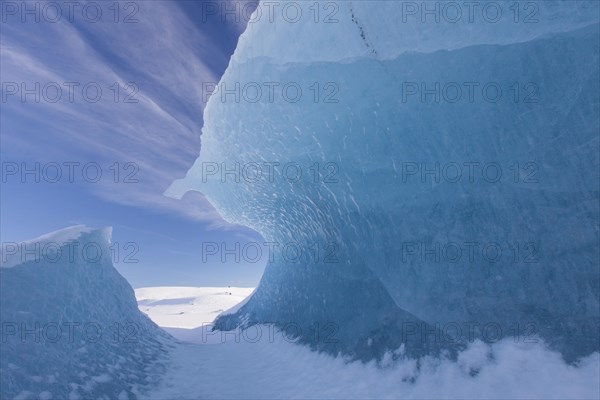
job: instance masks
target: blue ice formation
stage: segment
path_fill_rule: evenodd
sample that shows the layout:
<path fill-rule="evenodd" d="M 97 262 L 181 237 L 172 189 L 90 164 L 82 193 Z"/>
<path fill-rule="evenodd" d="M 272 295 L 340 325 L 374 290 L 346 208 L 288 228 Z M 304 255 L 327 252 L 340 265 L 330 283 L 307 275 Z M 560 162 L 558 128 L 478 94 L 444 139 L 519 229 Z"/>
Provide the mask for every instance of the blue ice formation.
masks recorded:
<path fill-rule="evenodd" d="M 599 3 L 594 1 L 478 2 L 475 10 L 462 9 L 460 18 L 442 2 L 342 1 L 332 2 L 280 2 L 270 17 L 264 3 L 243 35 L 225 73 L 205 109 L 201 154 L 184 179 L 175 182 L 165 194 L 180 198 L 188 189 L 203 192 L 226 220 L 252 227 L 278 250 L 292 243 L 297 258 L 276 250 L 254 295 L 237 313 L 220 317 L 215 324 L 221 329 L 271 322 L 297 333 L 301 341 L 316 348 L 368 360 L 403 345 L 408 354 L 428 354 L 476 338 L 492 341 L 509 336 L 524 342 L 542 339 L 570 360 L 599 349 L 599 206 Z"/>
<path fill-rule="evenodd" d="M 29 242 L 3 243 L 0 271 L 0 318 L 2 329 L 0 367 L 0 385 L 2 398 L 136 398 L 164 372 L 165 356 L 170 345 L 170 337 L 138 310 L 133 289 L 114 267 L 112 262 L 114 254 L 111 250 L 111 228 L 93 229 L 82 226 L 74 226 L 42 236 Z"/>

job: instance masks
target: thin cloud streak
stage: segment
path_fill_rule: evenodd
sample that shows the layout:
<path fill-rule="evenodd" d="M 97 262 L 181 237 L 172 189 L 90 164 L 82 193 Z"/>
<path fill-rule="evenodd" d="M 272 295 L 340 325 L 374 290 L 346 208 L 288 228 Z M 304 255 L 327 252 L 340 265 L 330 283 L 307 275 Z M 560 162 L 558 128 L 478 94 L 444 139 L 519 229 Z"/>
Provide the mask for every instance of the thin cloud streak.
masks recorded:
<path fill-rule="evenodd" d="M 94 24 L 78 21 L 70 22 L 65 19 L 55 23 L 25 23 L 10 21 L 4 24 L 0 53 L 2 57 L 1 70 L 4 82 L 25 83 L 29 90 L 38 82 L 43 86 L 54 81 L 63 88 L 62 99 L 54 103 L 43 100 L 36 104 L 31 94 L 23 104 L 18 94 L 3 102 L 3 118 L 7 117 L 10 127 L 27 121 L 37 128 L 24 137 L 23 132 L 8 130 L 3 132 L 3 158 L 7 160 L 16 153 L 13 149 L 26 148 L 26 153 L 32 160 L 45 159 L 106 162 L 135 162 L 139 167 L 139 184 L 119 185 L 103 182 L 92 186 L 93 192 L 102 198 L 122 204 L 162 209 L 204 222 L 214 227 L 227 226 L 203 196 L 194 194 L 181 201 L 165 198 L 162 194 L 172 181 L 183 176 L 198 155 L 203 103 L 202 83 L 218 81 L 216 74 L 208 65 L 218 61 L 225 65 L 229 57 L 176 5 L 169 2 L 140 3 L 136 24 L 121 24 L 108 21 Z M 96 103 L 87 102 L 81 95 L 81 86 L 93 81 L 102 87 L 102 98 Z M 140 90 L 133 97 L 138 101 L 134 104 L 122 103 L 122 97 L 128 92 L 123 89 L 132 81 Z M 70 102 L 65 82 L 79 82 L 74 101 Z M 115 103 L 111 87 L 115 83 L 119 85 L 120 101 Z M 37 146 L 38 138 L 47 140 L 50 135 L 55 146 Z"/>

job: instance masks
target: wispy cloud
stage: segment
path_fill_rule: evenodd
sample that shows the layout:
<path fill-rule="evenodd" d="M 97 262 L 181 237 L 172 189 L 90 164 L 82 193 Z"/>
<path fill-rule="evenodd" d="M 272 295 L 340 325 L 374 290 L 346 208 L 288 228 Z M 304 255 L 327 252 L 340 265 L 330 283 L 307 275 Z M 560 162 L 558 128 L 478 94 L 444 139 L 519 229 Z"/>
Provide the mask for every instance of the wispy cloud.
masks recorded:
<path fill-rule="evenodd" d="M 209 26 L 185 12 L 174 1 L 137 2 L 136 23 L 115 22 L 110 14 L 93 24 L 76 13 L 73 22 L 64 17 L 54 23 L 42 20 L 22 22 L 18 16 L 4 22 L 0 45 L 2 81 L 25 85 L 28 90 L 39 84 L 42 95 L 39 103 L 31 93 L 21 102 L 20 92 L 3 100 L 3 158 L 17 160 L 24 155 L 27 160 L 94 161 L 109 165 L 115 162 L 132 162 L 139 166 L 138 183 L 129 185 L 115 184 L 104 180 L 90 187 L 99 196 L 118 203 L 165 209 L 216 225 L 223 224 L 218 215 L 201 195 L 193 194 L 179 201 L 161 195 L 174 179 L 182 177 L 198 155 L 203 103 L 203 82 L 218 81 L 215 65 L 225 66 L 228 61 L 227 49 L 215 40 Z M 47 100 L 56 96 L 56 84 L 63 90 L 59 101 L 53 102 Z M 102 93 L 97 103 L 88 100 L 96 97 L 96 87 L 101 87 Z M 73 86 L 73 99 L 69 95 L 68 82 L 76 82 L 79 86 Z M 137 103 L 123 103 L 126 94 Z M 90 83 L 88 99 L 83 92 L 85 85 Z M 114 100 L 117 86 L 119 99 Z"/>

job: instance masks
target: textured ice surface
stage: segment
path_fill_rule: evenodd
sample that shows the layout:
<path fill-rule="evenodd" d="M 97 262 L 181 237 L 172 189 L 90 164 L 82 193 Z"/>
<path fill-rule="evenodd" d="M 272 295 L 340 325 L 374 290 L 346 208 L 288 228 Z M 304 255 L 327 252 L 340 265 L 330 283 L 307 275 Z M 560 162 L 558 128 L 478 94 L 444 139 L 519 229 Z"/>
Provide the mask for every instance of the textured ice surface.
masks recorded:
<path fill-rule="evenodd" d="M 269 242 L 298 243 L 305 250 L 299 263 L 275 255 L 254 295 L 237 313 L 219 318 L 216 324 L 224 329 L 255 323 L 299 324 L 303 341 L 332 352 L 342 351 L 364 359 L 380 356 L 384 350 L 407 342 L 407 352 L 417 354 L 449 346 L 436 333 L 460 325 L 459 342 L 477 337 L 489 341 L 509 335 L 525 341 L 539 335 L 570 360 L 598 349 L 599 296 L 598 243 L 599 20 L 598 2 L 535 1 L 537 23 L 514 23 L 506 7 L 503 20 L 494 24 L 477 17 L 473 23 L 402 22 L 402 2 L 337 2 L 336 24 L 315 24 L 306 19 L 295 24 L 264 18 L 248 27 L 219 86 L 229 89 L 251 83 L 297 83 L 305 92 L 296 103 L 264 95 L 254 102 L 214 93 L 205 109 L 201 154 L 185 178 L 173 184 L 166 194 L 179 198 L 189 189 L 203 192 L 227 220 L 254 228 Z M 275 162 L 299 165 L 304 175 L 297 183 L 281 178 L 282 170 L 272 179 L 235 179 L 236 173 L 223 175 L 223 169 Z M 336 343 L 324 343 L 313 338 L 311 326 L 333 323 L 339 329 Z M 315 100 L 311 85 L 334 82 L 336 104 Z M 307 250 L 333 242 L 337 262 L 325 263 Z M 448 168 L 440 180 L 420 173 L 437 165 Z M 482 166 L 490 164 L 503 175 L 494 183 L 496 174 L 482 175 Z M 420 90 L 423 82 L 430 91 L 438 82 L 444 90 L 438 97 Z M 498 100 L 492 89 L 485 98 L 481 89 L 489 83 L 503 91 Z M 463 90 L 459 101 L 448 101 L 455 98 L 452 82 Z M 310 167 L 318 163 L 321 175 L 316 183 Z M 458 262 L 450 262 L 458 245 L 463 254 Z M 465 86 L 478 84 L 472 101 Z M 462 167 L 462 179 L 455 180 L 454 164 Z M 499 246 L 503 255 L 493 262 L 495 246 Z M 327 172 L 334 172 L 335 183 L 326 179 Z M 471 180 L 469 166 L 479 165 Z M 218 165 L 219 173 L 206 170 Z M 472 242 L 478 244 L 471 258 Z"/>
<path fill-rule="evenodd" d="M 24 263 L 13 264 L 12 268 L 0 268 L 0 317 L 2 328 L 0 367 L 1 398 L 14 398 L 18 396 L 37 398 L 135 398 L 139 388 L 157 381 L 157 376 L 164 372 L 164 359 L 170 340 L 166 334 L 138 310 L 133 289 L 113 266 L 110 245 L 111 229 L 91 229 L 78 226 L 55 232 L 35 240 L 20 244 L 19 250 L 27 251 Z"/>

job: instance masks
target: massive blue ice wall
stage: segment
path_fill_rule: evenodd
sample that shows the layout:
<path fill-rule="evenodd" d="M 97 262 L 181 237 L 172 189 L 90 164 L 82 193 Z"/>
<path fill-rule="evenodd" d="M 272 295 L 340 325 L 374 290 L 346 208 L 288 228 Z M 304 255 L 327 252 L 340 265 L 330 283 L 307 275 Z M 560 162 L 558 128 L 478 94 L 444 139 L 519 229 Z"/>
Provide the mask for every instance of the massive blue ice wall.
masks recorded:
<path fill-rule="evenodd" d="M 200 156 L 185 178 L 174 183 L 167 194 L 180 198 L 189 189 L 203 192 L 227 220 L 249 226 L 262 234 L 268 242 L 300 244 L 305 251 L 299 261 L 276 251 L 253 298 L 235 314 L 222 317 L 216 323 L 223 328 L 256 322 L 297 323 L 306 328 L 315 323 L 335 323 L 339 332 L 335 345 L 314 343 L 318 347 L 369 358 L 406 340 L 406 321 L 420 321 L 444 331 L 460 325 L 459 339 L 495 340 L 510 335 L 526 341 L 540 336 L 570 359 L 598 349 L 599 296 L 598 245 L 599 159 L 598 2 L 516 2 L 516 10 L 503 3 L 481 1 L 479 13 L 453 22 L 443 13 L 436 19 L 423 18 L 422 2 L 335 2 L 335 22 L 316 21 L 308 4 L 300 3 L 304 17 L 295 22 L 279 12 L 250 24 L 206 109 Z M 333 250 L 333 259 L 316 258 L 312 249 L 320 246 L 321 255 Z M 496 17 L 481 12 L 501 7 Z M 229 94 L 238 84 L 239 96 Z M 422 341 L 422 352 L 432 347 Z"/>

